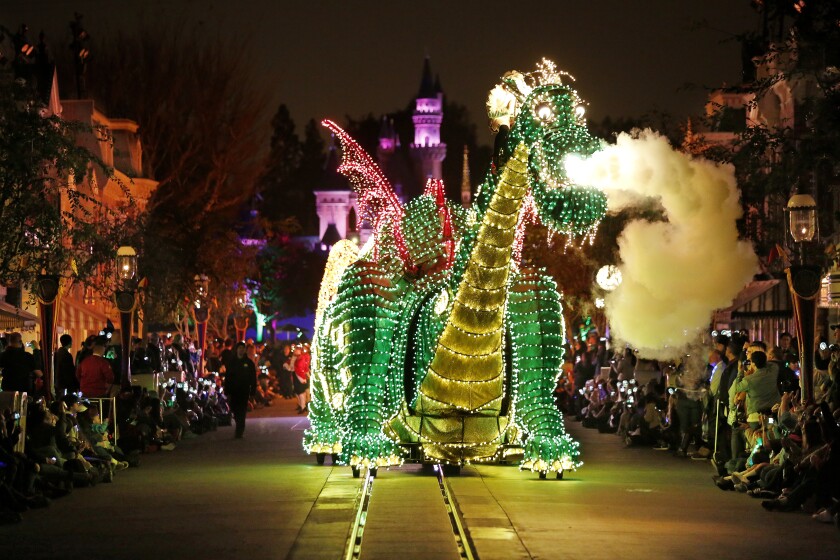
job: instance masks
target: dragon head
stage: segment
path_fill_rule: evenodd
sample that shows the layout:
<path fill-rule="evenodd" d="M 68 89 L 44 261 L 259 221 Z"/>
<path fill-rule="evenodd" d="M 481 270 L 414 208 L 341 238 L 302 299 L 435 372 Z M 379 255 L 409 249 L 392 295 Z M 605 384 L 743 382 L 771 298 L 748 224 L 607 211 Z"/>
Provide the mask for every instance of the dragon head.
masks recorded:
<path fill-rule="evenodd" d="M 559 71 L 551 61 L 544 59 L 533 73 L 508 72 L 491 92 L 487 104 L 492 129 L 498 131 L 495 150 L 497 167 L 503 165 L 516 146 L 523 142 L 529 149 L 529 168 L 531 191 L 537 214 L 542 222 L 553 230 L 573 236 L 591 234 L 606 211 L 606 199 L 602 192 L 576 185 L 568 178 L 564 159 L 569 155 L 588 156 L 600 148 L 602 142 L 588 132 L 585 117 L 585 104 L 574 89 L 564 83 L 564 79 L 573 79 L 569 75 Z"/>

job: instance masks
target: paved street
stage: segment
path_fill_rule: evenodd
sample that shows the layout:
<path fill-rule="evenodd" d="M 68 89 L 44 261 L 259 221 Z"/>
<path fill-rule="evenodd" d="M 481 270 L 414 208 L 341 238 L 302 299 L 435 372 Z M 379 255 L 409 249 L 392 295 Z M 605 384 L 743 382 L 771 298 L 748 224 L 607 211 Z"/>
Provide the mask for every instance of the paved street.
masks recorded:
<path fill-rule="evenodd" d="M 175 451 L 144 456 L 141 467 L 120 473 L 113 484 L 80 489 L 46 509 L 26 512 L 23 524 L 0 527 L 0 558 L 248 558 L 340 558 L 355 510 L 354 504 L 362 479 L 352 479 L 348 468 L 319 467 L 301 451 L 300 437 L 308 421 L 292 413 L 289 402 L 251 415 L 245 440 L 234 440 L 229 427 L 184 443 Z M 485 466 L 465 468 L 461 476 L 448 479 L 480 559 L 552 558 L 737 558 L 742 559 L 787 557 L 794 550 L 799 558 L 837 558 L 840 551 L 840 533 L 832 526 L 818 524 L 802 513 L 764 513 L 757 500 L 732 492 L 722 492 L 710 483 L 710 466 L 646 449 L 625 449 L 615 436 L 599 434 L 572 422 L 569 429 L 581 440 L 587 465 L 564 481 L 543 480 L 510 467 Z M 380 474 L 375 480 L 361 558 L 457 558 L 435 478 L 410 465 Z"/>

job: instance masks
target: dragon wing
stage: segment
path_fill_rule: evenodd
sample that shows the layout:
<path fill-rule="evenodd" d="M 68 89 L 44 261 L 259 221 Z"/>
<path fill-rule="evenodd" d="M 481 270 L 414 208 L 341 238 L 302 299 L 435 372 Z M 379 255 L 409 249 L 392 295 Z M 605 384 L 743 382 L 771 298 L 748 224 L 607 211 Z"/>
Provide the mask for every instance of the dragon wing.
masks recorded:
<path fill-rule="evenodd" d="M 375 247 L 374 256 L 378 254 L 377 246 L 382 228 L 387 224 L 392 224 L 399 255 L 408 267 L 410 258 L 401 233 L 401 226 L 404 210 L 389 181 L 376 163 L 370 156 L 355 140 L 333 121 L 326 119 L 320 123 L 330 130 L 339 140 L 342 148 L 342 160 L 338 170 L 349 179 L 358 195 L 358 202 L 361 216 L 371 224 L 374 236 Z"/>

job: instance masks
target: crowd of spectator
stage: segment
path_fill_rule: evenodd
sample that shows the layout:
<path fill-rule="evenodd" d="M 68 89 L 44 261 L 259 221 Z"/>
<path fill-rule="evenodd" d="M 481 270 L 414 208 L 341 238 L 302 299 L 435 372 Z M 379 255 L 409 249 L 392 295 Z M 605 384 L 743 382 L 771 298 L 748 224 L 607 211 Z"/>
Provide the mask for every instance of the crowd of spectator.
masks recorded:
<path fill-rule="evenodd" d="M 130 359 L 132 375 L 157 374 L 158 384 L 153 388 L 123 384 L 120 370 L 121 348 L 110 341 L 119 338 L 104 332 L 86 339 L 74 354 L 72 337 L 62 334 L 55 356 L 55 391 L 48 396 L 38 358 L 23 345 L 19 333 L 6 335 L 0 354 L 1 390 L 9 395 L 27 393 L 26 407 L 0 406 L 0 523 L 21 522 L 21 514 L 31 508 L 47 507 L 52 501 L 80 488 L 112 482 L 121 470 L 139 466 L 142 454 L 174 450 L 180 442 L 231 423 L 235 412 L 271 406 L 274 397 L 298 398 L 298 413 L 308 412 L 308 344 L 275 345 L 216 340 L 209 346 L 203 371 L 199 371 L 199 355 L 190 339 L 179 334 L 162 336 L 153 332 L 145 339 L 133 338 Z M 243 367 L 252 372 L 255 381 L 242 383 L 232 372 Z M 237 423 L 236 437 L 243 437 L 244 412 Z"/>
<path fill-rule="evenodd" d="M 677 457 L 711 462 L 716 472 L 712 481 L 722 490 L 742 492 L 761 501 L 763 508 L 774 511 L 808 511 L 816 521 L 840 524 L 840 443 L 834 443 L 840 435 L 840 324 L 831 326 L 835 341 L 820 340 L 815 350 L 814 401 L 805 403 L 800 395 L 799 364 L 795 341 L 789 333 L 780 333 L 777 346 L 753 339 L 745 332 L 716 335 L 699 355 L 686 355 L 675 361 L 640 360 L 630 348 L 612 354 L 597 333 L 577 342 L 567 356 L 556 390 L 557 404 L 567 417 L 580 421 L 584 427 L 619 435 L 627 446 L 645 445 Z"/>

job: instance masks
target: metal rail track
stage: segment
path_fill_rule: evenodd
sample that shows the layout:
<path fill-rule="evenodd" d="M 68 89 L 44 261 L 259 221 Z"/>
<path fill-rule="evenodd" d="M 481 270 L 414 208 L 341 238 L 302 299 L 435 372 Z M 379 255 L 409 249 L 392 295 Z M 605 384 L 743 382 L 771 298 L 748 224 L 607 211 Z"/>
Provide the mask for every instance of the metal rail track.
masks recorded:
<path fill-rule="evenodd" d="M 348 539 L 345 560 L 359 560 L 361 553 L 361 548 L 373 483 L 375 476 L 375 471 L 368 470 L 366 474 L 364 482 L 360 491 L 359 501 L 355 518 Z"/>
<path fill-rule="evenodd" d="M 467 560 L 479 560 L 476 551 L 466 532 L 464 522 L 459 513 L 453 499 L 451 489 L 444 473 L 444 469 L 439 465 L 435 465 L 434 469 L 445 508 L 449 518 L 460 559 Z M 376 474 L 375 470 L 368 470 L 360 492 L 355 519 L 348 538 L 344 560 L 359 560 L 361 557 L 363 540 L 371 494 Z"/>
<path fill-rule="evenodd" d="M 444 502 L 453 530 L 453 535 L 456 541 L 460 558 L 467 560 L 477 560 L 477 555 L 464 527 L 464 523 L 453 501 L 450 486 L 444 474 L 444 469 L 439 465 L 435 465 L 435 469 L 439 485 Z"/>

